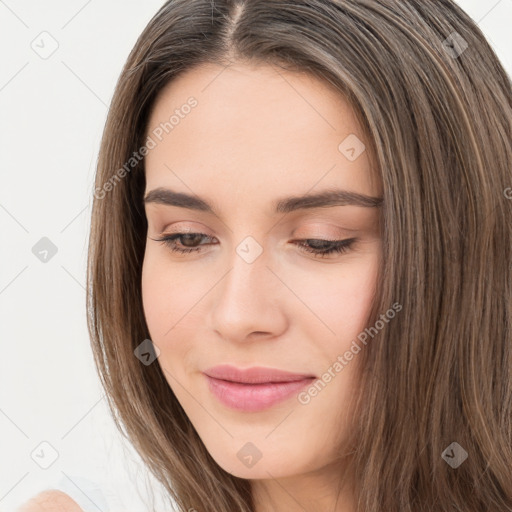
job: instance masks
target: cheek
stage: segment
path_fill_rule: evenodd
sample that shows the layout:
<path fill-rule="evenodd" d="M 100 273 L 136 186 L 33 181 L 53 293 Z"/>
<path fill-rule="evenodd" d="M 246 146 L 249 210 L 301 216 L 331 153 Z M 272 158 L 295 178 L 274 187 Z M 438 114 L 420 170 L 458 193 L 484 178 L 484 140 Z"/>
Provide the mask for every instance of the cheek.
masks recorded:
<path fill-rule="evenodd" d="M 330 293 L 325 303 L 325 309 L 326 313 L 331 320 L 334 329 L 340 335 L 344 332 L 354 335 L 365 327 L 367 317 L 375 292 L 376 286 L 377 272 L 376 265 L 368 263 L 362 264 L 354 265 L 347 274 L 334 285 L 331 285 Z"/>
<path fill-rule="evenodd" d="M 319 335 L 319 328 L 325 335 L 327 327 L 336 338 L 328 337 L 333 342 L 328 351 L 337 351 L 347 344 L 360 332 L 366 327 L 367 318 L 375 295 L 378 273 L 379 253 L 368 254 L 363 258 L 358 258 L 339 266 L 336 271 L 312 275 L 288 276 L 288 282 L 294 282 L 294 290 L 314 315 L 306 315 L 310 320 L 307 324 L 311 331 L 308 336 L 313 340 L 318 339 Z"/>
<path fill-rule="evenodd" d="M 153 340 L 157 343 L 164 338 L 170 340 L 175 332 L 175 325 L 180 329 L 185 325 L 189 316 L 194 314 L 193 305 L 197 303 L 205 292 L 205 281 L 191 279 L 190 275 L 183 271 L 183 267 L 179 264 L 170 262 L 155 250 L 147 250 L 143 262 L 141 283 L 143 307 L 147 324 Z"/>
<path fill-rule="evenodd" d="M 159 362 L 170 374 L 178 376 L 188 370 L 190 361 L 194 359 L 193 349 L 195 345 L 194 341 L 198 336 L 198 330 L 204 323 L 206 301 L 205 296 L 218 279 L 218 274 L 203 275 L 198 279 L 197 271 L 191 272 L 184 262 L 173 262 L 158 250 L 152 248 L 147 250 L 144 259 L 141 278 L 142 298 L 144 314 L 149 333 L 149 337 L 160 350 Z M 175 383 L 169 382 L 173 390 Z"/>
<path fill-rule="evenodd" d="M 151 339 L 156 342 L 159 333 L 163 331 L 165 322 L 164 310 L 173 306 L 167 302 L 171 294 L 166 294 L 167 285 L 166 268 L 157 260 L 153 257 L 151 252 L 146 251 L 142 268 L 141 286 L 142 292 L 142 299 L 145 318 L 151 335 Z"/>
<path fill-rule="evenodd" d="M 169 385 L 180 401 L 180 389 L 176 382 L 182 382 L 184 378 L 182 361 L 188 358 L 187 353 L 190 349 L 187 343 L 182 342 L 186 339 L 191 339 L 191 331 L 187 333 L 187 320 L 194 310 L 187 313 L 194 298 L 187 298 L 195 292 L 185 281 L 186 279 L 179 270 L 179 265 L 172 265 L 163 258 L 155 256 L 155 251 L 147 251 L 144 258 L 141 281 L 143 309 L 150 338 L 160 351 L 157 361 L 160 366 Z"/>

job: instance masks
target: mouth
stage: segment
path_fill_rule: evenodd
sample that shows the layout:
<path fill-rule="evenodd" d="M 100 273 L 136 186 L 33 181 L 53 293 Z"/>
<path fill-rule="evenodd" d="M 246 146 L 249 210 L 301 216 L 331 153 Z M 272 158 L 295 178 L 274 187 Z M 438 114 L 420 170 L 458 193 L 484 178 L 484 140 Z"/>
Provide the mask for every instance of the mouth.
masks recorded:
<path fill-rule="evenodd" d="M 204 372 L 211 392 L 222 404 L 232 409 L 248 412 L 255 412 L 267 409 L 296 395 L 303 388 L 317 378 L 310 374 L 300 374 L 269 368 L 257 367 L 242 369 L 227 365 L 223 365 L 208 369 Z"/>

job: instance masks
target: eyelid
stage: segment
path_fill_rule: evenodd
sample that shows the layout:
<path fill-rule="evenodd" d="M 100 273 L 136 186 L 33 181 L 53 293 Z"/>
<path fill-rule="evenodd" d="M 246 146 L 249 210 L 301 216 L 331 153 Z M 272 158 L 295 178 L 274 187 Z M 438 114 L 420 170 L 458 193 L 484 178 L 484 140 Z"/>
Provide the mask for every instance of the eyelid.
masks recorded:
<path fill-rule="evenodd" d="M 282 235 L 289 236 L 293 238 L 306 239 L 318 238 L 323 240 L 334 241 L 352 237 L 359 237 L 362 233 L 362 229 L 351 229 L 342 225 L 333 223 L 331 219 L 322 220 L 318 219 L 311 219 L 301 223 L 289 233 L 285 235 L 286 227 L 286 222 Z M 212 238 L 216 238 L 212 231 L 204 223 L 193 220 L 183 220 L 172 223 L 166 222 L 161 229 L 154 229 L 162 235 L 172 235 L 178 233 L 199 233 Z"/>
<path fill-rule="evenodd" d="M 173 224 L 164 226 L 163 229 L 158 230 L 161 234 L 166 235 L 170 235 L 178 233 L 198 233 L 213 237 L 209 230 L 202 224 L 198 227 L 192 226 L 189 224 L 182 224 L 182 222 L 191 222 L 189 221 L 181 221 Z"/>
<path fill-rule="evenodd" d="M 338 239 L 355 236 L 356 234 L 360 233 L 361 229 L 351 229 L 339 226 L 335 226 L 331 224 L 323 224 L 315 226 L 307 225 L 302 225 L 292 231 L 291 236 L 299 238 L 310 238 L 315 237 L 327 239 Z"/>

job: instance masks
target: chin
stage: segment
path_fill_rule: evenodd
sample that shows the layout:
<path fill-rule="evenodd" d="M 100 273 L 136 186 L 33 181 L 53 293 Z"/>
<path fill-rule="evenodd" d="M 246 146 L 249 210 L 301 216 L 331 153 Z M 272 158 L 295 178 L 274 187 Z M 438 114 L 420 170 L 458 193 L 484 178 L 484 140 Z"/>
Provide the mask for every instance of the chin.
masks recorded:
<path fill-rule="evenodd" d="M 302 442 L 299 446 L 286 446 L 266 440 L 252 442 L 247 440 L 241 441 L 237 439 L 232 441 L 231 446 L 215 444 L 206 446 L 211 456 L 223 470 L 238 478 L 249 479 L 258 479 L 281 478 L 308 471 L 312 469 L 313 461 L 308 461 Z"/>

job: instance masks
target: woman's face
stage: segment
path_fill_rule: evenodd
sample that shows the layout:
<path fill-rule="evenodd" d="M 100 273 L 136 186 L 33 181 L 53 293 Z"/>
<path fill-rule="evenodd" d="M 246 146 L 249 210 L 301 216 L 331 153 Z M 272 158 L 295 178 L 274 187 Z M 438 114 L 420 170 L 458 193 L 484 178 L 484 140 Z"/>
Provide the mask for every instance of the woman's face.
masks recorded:
<path fill-rule="evenodd" d="M 244 478 L 257 479 L 289 476 L 318 470 L 333 462 L 354 421 L 350 403 L 360 370 L 354 339 L 365 350 L 357 336 L 363 331 L 374 294 L 381 251 L 378 206 L 342 203 L 343 195 L 336 193 L 330 198 L 297 199 L 339 190 L 380 198 L 380 183 L 371 180 L 368 152 L 364 148 L 364 137 L 350 107 L 336 91 L 308 75 L 285 72 L 272 66 L 249 67 L 238 63 L 225 68 L 211 64 L 189 71 L 170 83 L 159 96 L 149 119 L 145 201 L 148 231 L 142 278 L 144 310 L 152 341 L 159 351 L 158 361 L 172 390 L 213 458 L 229 473 Z M 251 376 L 266 383 L 229 383 L 243 378 L 232 373 L 206 377 L 218 365 L 230 365 L 242 370 L 255 366 L 292 373 L 294 382 L 283 383 L 284 376 L 257 371 Z M 341 252 L 319 253 L 337 245 L 319 240 L 343 241 Z M 167 243 L 152 240 L 183 233 Z M 172 251 L 172 246 L 189 252 Z"/>

